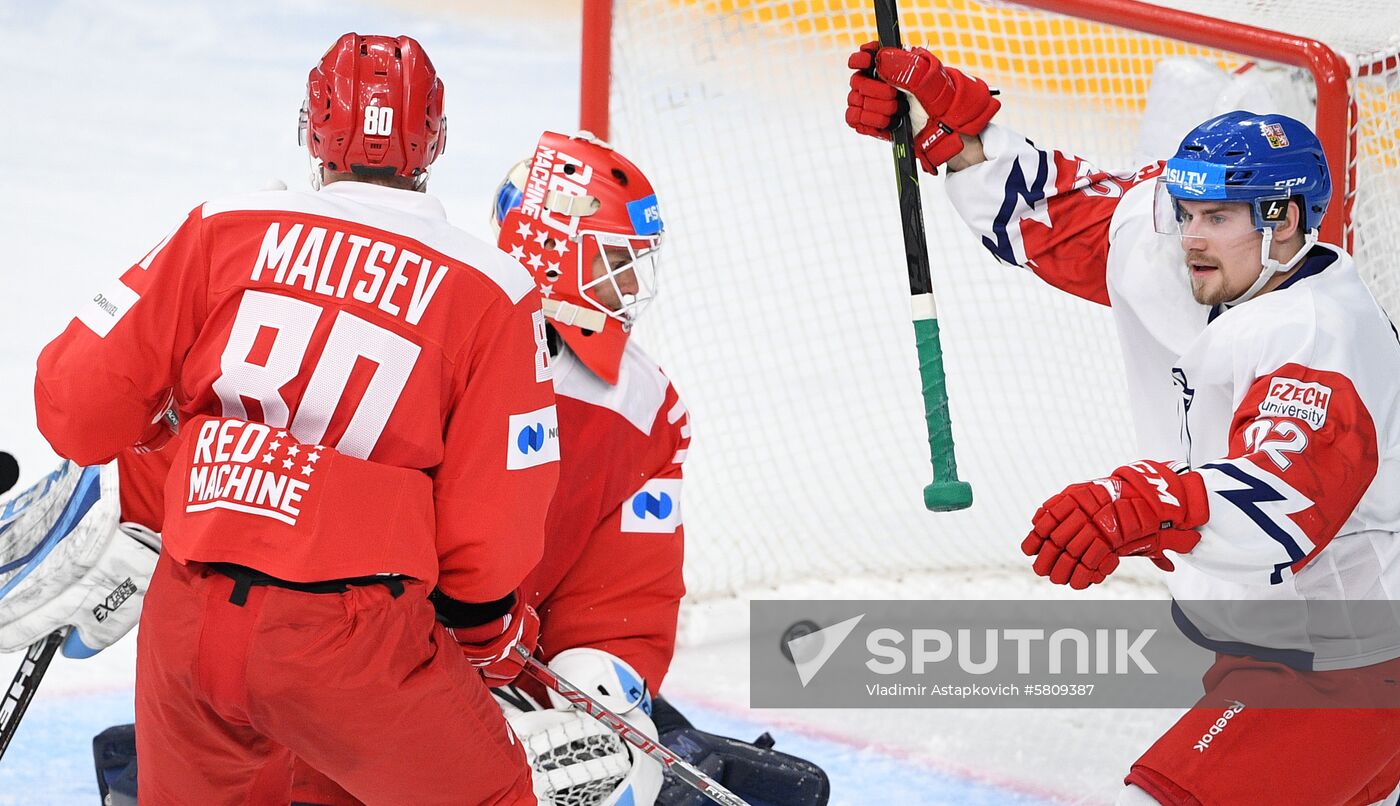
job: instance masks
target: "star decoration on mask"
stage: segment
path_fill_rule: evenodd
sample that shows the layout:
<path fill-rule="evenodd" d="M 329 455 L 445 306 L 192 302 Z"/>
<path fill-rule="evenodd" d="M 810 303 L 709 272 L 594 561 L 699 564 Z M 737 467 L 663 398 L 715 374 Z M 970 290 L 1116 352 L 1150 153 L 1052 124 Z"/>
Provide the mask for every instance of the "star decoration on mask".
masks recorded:
<path fill-rule="evenodd" d="M 560 274 L 559 263 L 557 262 L 546 262 L 546 272 L 552 276 L 556 276 Z"/>
<path fill-rule="evenodd" d="M 271 464 L 274 458 L 273 454 L 269 452 L 262 457 L 262 462 L 265 464 Z"/>
<path fill-rule="evenodd" d="M 317 449 L 312 452 L 306 457 L 308 462 L 313 464 L 318 461 L 320 457 L 319 450 L 322 449 L 319 445 Z"/>
<path fill-rule="evenodd" d="M 300 453 L 300 449 L 294 445 L 292 445 L 287 448 L 287 452 L 289 456 L 295 457 Z"/>
<path fill-rule="evenodd" d="M 291 469 L 294 463 L 291 459 L 284 459 L 282 462 L 284 469 Z"/>
<path fill-rule="evenodd" d="M 535 235 L 534 239 L 536 243 L 543 247 L 546 241 L 550 239 L 550 234 L 548 230 L 543 228 Z"/>
<path fill-rule="evenodd" d="M 553 283 L 541 283 L 539 287 L 541 296 L 545 298 L 553 298 Z"/>
<path fill-rule="evenodd" d="M 517 228 L 517 235 L 523 238 L 529 238 L 531 234 L 531 229 L 529 223 L 522 221 Z"/>
<path fill-rule="evenodd" d="M 310 475 L 314 472 L 314 468 L 308 464 L 301 467 L 301 473 L 304 475 Z"/>
<path fill-rule="evenodd" d="M 523 246 L 518 244 L 511 248 L 510 255 L 517 260 L 524 260 L 525 256 Z"/>
<path fill-rule="evenodd" d="M 543 261 L 538 254 L 532 254 L 526 262 L 532 269 L 537 270 L 543 265 Z"/>
<path fill-rule="evenodd" d="M 555 244 L 554 249 L 561 255 L 566 254 L 568 250 L 568 240 L 565 238 L 557 238 Z"/>

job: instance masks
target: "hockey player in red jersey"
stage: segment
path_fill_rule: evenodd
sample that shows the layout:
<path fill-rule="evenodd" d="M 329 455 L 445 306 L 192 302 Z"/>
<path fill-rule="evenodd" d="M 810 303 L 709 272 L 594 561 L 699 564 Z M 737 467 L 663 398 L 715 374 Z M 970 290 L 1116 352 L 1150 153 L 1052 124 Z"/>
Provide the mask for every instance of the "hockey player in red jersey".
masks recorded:
<path fill-rule="evenodd" d="M 863 134 L 886 137 L 901 91 L 913 99 L 916 150 L 926 170 L 948 169 L 947 190 L 957 211 L 999 261 L 1028 268 L 1057 288 L 1112 308 L 1122 343 L 1142 460 L 1124 465 L 1105 478 L 1071 485 L 1042 505 L 1022 546 L 1037 574 L 1078 589 L 1103 581 L 1126 556 L 1147 556 L 1165 570 L 1179 623 L 1192 639 L 1219 654 L 1206 680 L 1207 695 L 1132 767 L 1120 804 L 1370 804 L 1393 794 L 1400 777 L 1400 710 L 1356 708 L 1400 671 L 1400 626 L 1388 608 L 1365 611 L 1375 618 L 1341 627 L 1327 621 L 1325 601 L 1388 601 L 1400 587 L 1400 386 L 1400 343 L 1345 250 L 1316 240 L 1332 191 L 1325 153 L 1306 125 L 1281 115 L 1232 112 L 1208 120 L 1187 135 L 1173 159 L 1120 176 L 1099 171 L 1077 157 L 1044 149 L 990 120 L 1001 104 L 981 81 L 942 64 L 927 50 L 882 48 L 872 42 L 853 55 L 847 122 Z M 1306 776 L 1293 774 L 1302 757 L 1286 750 L 1321 738 L 1343 750 Z M 1249 708 L 1251 696 L 1265 690 L 1316 709 Z M 1268 608 L 1201 607 L 1199 600 L 1268 603 Z M 1271 612 L 1268 625 L 1235 617 Z"/>
<path fill-rule="evenodd" d="M 648 736 L 661 739 L 694 764 L 724 758 L 720 782 L 753 801 L 785 806 L 824 804 L 830 788 L 823 773 L 810 763 L 770 749 L 698 731 L 658 696 L 673 656 L 683 581 L 682 467 L 691 435 L 686 409 L 661 368 L 629 338 L 638 316 L 654 297 L 663 223 L 653 185 L 636 165 L 593 136 L 543 133 L 531 158 L 515 165 L 497 190 L 492 215 L 499 247 L 532 271 L 544 300 L 545 329 L 559 413 L 560 481 L 548 515 L 544 555 L 522 587 L 542 620 L 538 655 L 566 680 L 597 698 Z M 696 794 L 675 782 L 664 793 L 661 764 L 628 746 L 607 727 L 532 681 L 522 677 L 515 686 L 495 690 L 535 769 L 535 788 L 542 801 L 607 806 L 692 802 Z M 354 804 L 354 800 L 304 765 L 298 768 L 297 799 L 321 804 Z"/>
<path fill-rule="evenodd" d="M 600 140 L 545 132 L 530 159 L 515 166 L 497 192 L 492 214 L 500 248 L 532 272 L 544 301 L 538 336 L 550 347 L 539 355 L 541 371 L 552 375 L 557 400 L 561 478 L 547 518 L 544 555 L 521 588 L 540 616 L 540 656 L 569 681 L 604 699 L 604 703 L 655 738 L 650 706 L 673 655 L 679 602 L 684 593 L 682 566 L 681 469 L 691 435 L 685 408 L 666 376 L 629 338 L 633 322 L 655 293 L 655 264 L 663 233 L 657 197 L 643 172 Z M 653 803 L 661 787 L 661 765 L 624 744 L 596 720 L 562 702 L 541 709 L 549 700 L 542 688 L 523 679 L 505 707 L 531 761 L 552 756 L 559 771 L 536 770 L 536 793 L 547 802 L 569 786 L 591 791 L 607 786 L 597 803 Z M 312 771 L 298 768 L 297 800 L 321 803 L 355 803 Z M 604 765 L 578 751 L 553 752 L 572 743 L 607 747 Z"/>
<path fill-rule="evenodd" d="M 605 703 L 655 739 L 651 705 L 672 660 L 683 581 L 682 468 L 691 435 L 685 406 L 659 366 L 629 338 L 637 318 L 654 297 L 663 226 L 657 198 L 647 177 L 632 163 L 596 138 L 545 132 L 530 159 L 517 165 L 498 189 L 492 211 L 500 247 L 531 269 L 544 300 L 561 428 L 560 488 L 550 508 L 545 555 L 524 586 L 541 617 L 541 657 L 565 678 L 587 690 L 608 692 Z M 532 759 L 548 755 L 580 733 L 607 735 L 592 719 L 527 680 L 521 694 L 507 710 Z M 602 803 L 653 804 L 663 781 L 659 763 L 621 743 L 610 754 L 627 756 L 631 767 Z"/>
<path fill-rule="evenodd" d="M 182 435 L 165 488 L 163 552 L 146 599 L 139 636 L 136 700 L 142 803 L 287 803 L 292 754 L 305 759 L 367 803 L 534 803 L 525 757 L 486 687 L 510 682 L 521 667 L 513 647 L 532 647 L 539 622 L 518 588 L 541 554 L 546 513 L 558 476 L 555 410 L 538 292 L 521 266 L 447 223 L 440 202 L 423 192 L 429 169 L 444 146 L 443 87 L 421 46 L 413 38 L 344 35 L 311 70 L 302 126 L 318 192 L 264 192 L 202 204 L 143 259 L 98 295 L 40 356 L 35 391 L 40 429 L 59 454 L 83 464 L 103 463 L 130 446 L 159 447 L 177 419 Z"/>

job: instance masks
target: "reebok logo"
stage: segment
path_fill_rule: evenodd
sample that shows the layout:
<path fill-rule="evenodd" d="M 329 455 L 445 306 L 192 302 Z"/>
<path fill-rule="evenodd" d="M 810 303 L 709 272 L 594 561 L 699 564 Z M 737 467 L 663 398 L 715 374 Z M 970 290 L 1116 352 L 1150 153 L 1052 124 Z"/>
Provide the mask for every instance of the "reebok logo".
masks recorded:
<path fill-rule="evenodd" d="M 801 685 L 805 688 L 849 636 L 866 614 L 862 614 L 828 627 L 790 640 L 787 645 L 797 671 Z"/>
<path fill-rule="evenodd" d="M 1227 726 L 1230 720 L 1236 715 L 1243 711 L 1245 707 L 1243 703 L 1236 700 L 1224 712 L 1194 746 L 1195 750 L 1200 753 L 1205 752 L 1214 738 L 1220 734 Z"/>

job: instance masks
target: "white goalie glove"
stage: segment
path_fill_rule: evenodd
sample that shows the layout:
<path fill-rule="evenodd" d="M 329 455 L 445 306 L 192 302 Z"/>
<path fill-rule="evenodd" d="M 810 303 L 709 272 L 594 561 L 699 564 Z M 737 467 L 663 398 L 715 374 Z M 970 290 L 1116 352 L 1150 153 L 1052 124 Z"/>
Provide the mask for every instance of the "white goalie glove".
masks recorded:
<path fill-rule="evenodd" d="M 495 690 L 508 721 L 522 742 L 533 771 L 534 790 L 541 806 L 652 806 L 661 790 L 663 775 L 660 763 L 638 752 L 594 718 L 576 709 L 554 692 L 549 693 L 552 707 L 544 708 L 513 687 Z M 650 716 L 651 700 L 643 681 L 627 663 L 605 651 L 587 648 L 565 650 L 548 665 L 563 678 L 594 697 L 654 740 L 658 733 Z"/>
<path fill-rule="evenodd" d="M 4 505 L 0 512 L 0 652 L 18 651 L 66 624 L 74 627 L 63 647 L 65 657 L 88 657 L 117 641 L 138 622 L 142 601 L 159 554 L 159 536 L 139 525 L 120 523 L 120 502 L 116 464 L 84 468 L 67 461 L 54 472 Z"/>

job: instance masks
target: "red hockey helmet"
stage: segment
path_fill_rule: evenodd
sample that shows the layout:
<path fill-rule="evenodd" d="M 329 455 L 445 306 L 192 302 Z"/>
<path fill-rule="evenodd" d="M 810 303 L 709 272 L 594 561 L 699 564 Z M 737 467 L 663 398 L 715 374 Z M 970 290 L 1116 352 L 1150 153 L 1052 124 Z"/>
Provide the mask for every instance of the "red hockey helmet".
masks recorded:
<path fill-rule="evenodd" d="M 306 98 L 301 115 L 298 141 L 307 147 L 313 159 L 330 170 L 370 176 L 414 176 L 420 185 L 426 178 L 428 166 L 445 150 L 446 119 L 443 113 L 444 88 L 422 46 L 411 37 L 364 36 L 348 33 L 341 36 L 309 73 Z"/>
<path fill-rule="evenodd" d="M 545 131 L 531 160 L 516 164 L 497 190 L 492 219 L 498 230 L 498 246 L 531 270 L 543 294 L 544 311 L 569 346 L 592 372 L 615 384 L 624 347 L 633 324 L 656 292 L 656 260 L 663 230 L 657 200 L 650 182 L 634 164 L 588 133 L 571 136 Z"/>

